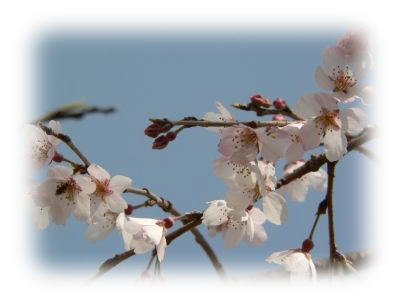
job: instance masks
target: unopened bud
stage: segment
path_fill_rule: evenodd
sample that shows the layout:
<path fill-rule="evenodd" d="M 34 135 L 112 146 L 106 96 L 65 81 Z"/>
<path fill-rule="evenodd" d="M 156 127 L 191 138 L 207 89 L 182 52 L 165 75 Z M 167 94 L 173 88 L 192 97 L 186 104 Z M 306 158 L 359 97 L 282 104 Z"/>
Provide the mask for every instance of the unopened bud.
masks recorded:
<path fill-rule="evenodd" d="M 173 124 L 169 122 L 165 123 L 162 127 L 162 132 L 165 133 L 169 131 L 173 126 Z"/>
<path fill-rule="evenodd" d="M 270 100 L 259 94 L 255 94 L 257 95 L 253 95 L 250 99 L 253 104 L 267 108 L 271 106 L 272 104 Z"/>
<path fill-rule="evenodd" d="M 132 205 L 130 204 L 127 205 L 129 206 L 125 209 L 124 213 L 125 211 L 125 215 L 131 215 L 134 209 Z"/>
<path fill-rule="evenodd" d="M 273 104 L 276 109 L 281 110 L 285 108 L 286 106 L 286 102 L 283 98 L 279 97 L 277 98 L 275 98 L 277 99 L 273 101 Z"/>
<path fill-rule="evenodd" d="M 162 135 L 158 137 L 154 140 L 152 147 L 152 149 L 163 149 L 167 146 L 169 142 L 168 138 L 164 135 Z"/>
<path fill-rule="evenodd" d="M 285 119 L 285 118 L 282 114 L 278 114 L 273 116 L 273 121 L 284 121 Z"/>
<path fill-rule="evenodd" d="M 166 136 L 169 141 L 171 141 L 175 140 L 175 139 L 177 135 L 174 131 L 171 131 L 167 133 Z"/>
<path fill-rule="evenodd" d="M 164 227 L 168 229 L 169 228 L 170 228 L 175 224 L 175 220 L 171 217 L 166 217 L 168 218 L 164 218 L 163 221 Z"/>
<path fill-rule="evenodd" d="M 64 159 L 63 155 L 57 152 L 56 151 L 52 159 L 52 160 L 56 162 L 61 163 Z"/>
<path fill-rule="evenodd" d="M 306 239 L 305 241 L 304 239 L 302 246 L 302 250 L 303 252 L 308 253 L 313 249 L 314 245 L 313 241 L 310 239 Z"/>
<path fill-rule="evenodd" d="M 148 137 L 156 138 L 163 130 L 162 126 L 158 124 L 155 123 L 150 125 L 144 130 L 145 135 L 150 136 Z"/>

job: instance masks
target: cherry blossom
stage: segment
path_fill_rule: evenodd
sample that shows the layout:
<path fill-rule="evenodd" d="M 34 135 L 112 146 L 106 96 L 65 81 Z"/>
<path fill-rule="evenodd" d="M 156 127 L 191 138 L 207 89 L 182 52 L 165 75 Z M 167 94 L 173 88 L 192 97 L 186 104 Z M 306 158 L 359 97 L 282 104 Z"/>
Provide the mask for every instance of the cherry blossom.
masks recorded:
<path fill-rule="evenodd" d="M 222 233 L 224 240 L 224 246 L 227 248 L 237 247 L 242 239 L 245 239 L 249 242 L 255 244 L 259 244 L 267 239 L 267 235 L 262 225 L 266 219 L 265 215 L 257 208 L 252 206 L 242 210 L 235 210 L 229 207 L 228 206 L 226 200 L 216 200 L 209 202 L 209 207 L 203 212 L 202 223 L 208 227 L 210 235 L 213 236 L 218 233 Z"/>
<path fill-rule="evenodd" d="M 356 100 L 360 94 L 363 86 L 359 84 L 360 79 L 363 77 L 365 70 L 362 63 L 358 60 L 351 59 L 346 55 L 343 52 L 340 47 L 334 46 L 325 49 L 323 55 L 324 67 L 318 66 L 315 72 L 315 77 L 318 84 L 321 88 L 328 90 L 333 93 L 333 95 L 343 102 L 350 102 Z"/>
<path fill-rule="evenodd" d="M 361 109 L 355 108 L 347 109 L 340 111 L 338 107 L 338 100 L 334 97 L 325 93 L 316 93 L 312 94 L 308 94 L 300 98 L 296 105 L 296 112 L 302 117 L 307 120 L 301 129 L 299 134 L 306 151 L 317 147 L 322 141 L 326 149 L 326 156 L 329 161 L 335 161 L 340 159 L 347 151 L 347 142 L 346 133 L 352 134 L 361 131 L 367 125 L 367 116 Z"/>
<path fill-rule="evenodd" d="M 103 168 L 96 164 L 91 164 L 87 170 L 93 181 L 96 185 L 96 189 L 91 198 L 91 214 L 95 213 L 101 203 L 105 204 L 105 207 L 112 212 L 118 214 L 124 211 L 128 206 L 126 202 L 121 195 L 132 183 L 131 179 L 125 176 L 117 175 L 111 178 L 110 174 Z"/>
<path fill-rule="evenodd" d="M 72 212 L 78 219 L 85 220 L 89 218 L 90 212 L 90 199 L 89 195 L 95 191 L 95 185 L 89 177 L 78 174 L 73 174 L 73 170 L 71 168 L 63 166 L 57 166 L 49 170 L 48 175 L 48 179 L 38 187 L 37 197 L 38 198 L 36 202 L 39 207 L 44 208 L 43 214 L 49 206 L 48 212 L 51 216 L 53 224 L 64 224 Z"/>
<path fill-rule="evenodd" d="M 121 232 L 126 250 L 134 250 L 136 254 L 139 254 L 147 252 L 156 246 L 157 255 L 159 262 L 163 260 L 165 254 L 165 250 L 167 246 L 167 242 L 165 237 L 167 233 L 166 224 L 161 220 L 142 218 L 127 217 L 123 212 L 117 217 L 117 229 Z"/>
<path fill-rule="evenodd" d="M 361 31 L 353 31 L 355 32 L 350 32 L 345 35 L 338 40 L 336 45 L 349 59 L 354 60 L 360 61 L 363 68 L 366 69 L 370 69 L 373 63 L 372 60 L 372 56 L 370 52 L 369 52 L 367 40 L 364 35 Z"/>
<path fill-rule="evenodd" d="M 298 202 L 304 202 L 306 196 L 309 188 L 320 190 L 325 190 L 327 185 L 327 173 L 321 168 L 316 172 L 310 172 L 303 176 L 281 187 L 278 191 L 281 195 L 287 194 L 294 200 Z M 284 176 L 286 176 L 305 164 L 305 160 L 300 160 L 293 163 L 286 165 L 284 169 Z"/>
<path fill-rule="evenodd" d="M 56 149 L 61 141 L 57 138 L 51 135 L 47 135 L 40 127 L 34 125 L 26 124 L 24 127 L 24 132 L 27 136 L 26 140 L 28 144 L 30 160 L 32 162 L 34 170 L 42 168 L 50 164 L 53 158 L 56 153 Z M 61 124 L 57 121 L 51 120 L 48 125 L 55 133 L 62 133 Z"/>
<path fill-rule="evenodd" d="M 274 166 L 270 163 L 266 163 L 262 161 L 253 162 L 248 166 L 244 166 L 228 160 L 224 157 L 214 162 L 214 168 L 216 175 L 222 177 L 226 183 L 230 188 L 225 198 L 228 206 L 238 211 L 240 211 L 252 205 L 257 201 L 262 198 L 263 210 L 267 218 L 271 223 L 279 225 L 287 218 L 287 209 L 285 200 L 282 195 L 275 192 L 276 179 Z"/>
<path fill-rule="evenodd" d="M 216 106 L 219 112 L 219 113 L 212 112 L 208 112 L 204 115 L 203 120 L 210 121 L 215 122 L 213 121 L 224 122 L 235 122 L 236 120 L 234 116 L 223 106 L 221 102 L 217 101 L 215 102 Z M 220 134 L 224 129 L 225 128 L 217 127 L 207 127 L 206 129 Z"/>
<path fill-rule="evenodd" d="M 316 279 L 316 270 L 310 254 L 306 252 L 299 248 L 300 249 L 292 249 L 280 252 L 276 252 L 269 256 L 266 261 L 270 263 L 282 264 L 286 271 L 290 272 L 290 276 L 291 280 L 296 281 L 310 280 L 315 281 Z"/>

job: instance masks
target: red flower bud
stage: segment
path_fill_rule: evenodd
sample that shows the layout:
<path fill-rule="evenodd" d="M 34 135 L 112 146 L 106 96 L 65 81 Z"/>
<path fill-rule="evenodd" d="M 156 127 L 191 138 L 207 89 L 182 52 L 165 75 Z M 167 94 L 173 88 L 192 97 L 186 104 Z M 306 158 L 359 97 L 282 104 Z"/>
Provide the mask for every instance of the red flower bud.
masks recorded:
<path fill-rule="evenodd" d="M 306 239 L 305 241 L 304 239 L 302 246 L 302 250 L 303 252 L 308 253 L 313 249 L 314 245 L 313 241 L 310 239 Z"/>
<path fill-rule="evenodd" d="M 125 215 L 131 215 L 132 213 L 134 208 L 133 207 L 131 204 L 128 204 L 128 206 L 125 210 L 124 213 L 125 211 Z"/>
<path fill-rule="evenodd" d="M 283 98 L 279 97 L 273 102 L 274 107 L 279 110 L 281 110 L 285 108 L 286 106 L 286 102 Z"/>
<path fill-rule="evenodd" d="M 167 133 L 166 136 L 169 141 L 171 141 L 175 140 L 175 139 L 177 135 L 175 132 L 171 131 Z"/>
<path fill-rule="evenodd" d="M 168 218 L 164 218 L 163 221 L 164 227 L 168 229 L 169 228 L 170 228 L 175 224 L 175 220 L 171 217 L 166 217 Z"/>
<path fill-rule="evenodd" d="M 154 140 L 153 144 L 152 149 L 163 149 L 168 145 L 169 141 L 169 140 L 165 135 L 161 135 Z"/>
<path fill-rule="evenodd" d="M 285 119 L 285 118 L 282 114 L 278 114 L 273 117 L 273 121 L 284 121 Z"/>
<path fill-rule="evenodd" d="M 52 159 L 52 160 L 56 162 L 61 163 L 64 159 L 63 155 L 57 152 L 56 151 Z"/>
<path fill-rule="evenodd" d="M 158 124 L 155 123 L 150 125 L 144 130 L 145 135 L 149 136 L 150 137 L 155 138 L 162 132 L 163 128 Z"/>
<path fill-rule="evenodd" d="M 255 94 L 257 95 L 253 95 L 250 99 L 253 104 L 267 108 L 271 106 L 272 104 L 270 100 L 259 94 Z"/>

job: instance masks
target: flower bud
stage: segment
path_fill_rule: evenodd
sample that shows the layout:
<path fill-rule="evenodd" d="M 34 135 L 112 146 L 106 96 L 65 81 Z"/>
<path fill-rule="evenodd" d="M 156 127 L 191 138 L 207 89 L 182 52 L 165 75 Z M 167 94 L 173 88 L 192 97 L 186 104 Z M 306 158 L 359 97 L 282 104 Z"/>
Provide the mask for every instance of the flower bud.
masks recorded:
<path fill-rule="evenodd" d="M 175 224 L 175 220 L 171 217 L 166 217 L 168 218 L 164 218 L 163 221 L 164 227 L 168 229 L 169 228 L 170 228 Z"/>
<path fill-rule="evenodd" d="M 281 110 L 285 108 L 286 106 L 286 102 L 283 98 L 279 97 L 273 102 L 274 107 L 279 110 Z"/>
<path fill-rule="evenodd" d="M 167 133 L 166 136 L 169 141 L 171 141 L 175 140 L 175 139 L 177 135 L 175 132 L 171 131 Z"/>
<path fill-rule="evenodd" d="M 271 106 L 272 104 L 270 100 L 259 94 L 255 94 L 257 95 L 253 95 L 250 99 L 253 104 L 267 108 Z"/>
<path fill-rule="evenodd" d="M 149 136 L 150 137 L 155 138 L 161 133 L 163 129 L 161 125 L 155 123 L 150 125 L 144 130 L 145 135 Z"/>
<path fill-rule="evenodd" d="M 273 116 L 273 121 L 284 121 L 285 119 L 285 118 L 282 114 L 278 114 Z"/>
<path fill-rule="evenodd" d="M 131 215 L 134 209 L 132 205 L 130 204 L 127 205 L 129 206 L 125 209 L 124 213 L 125 211 L 125 215 Z"/>
<path fill-rule="evenodd" d="M 61 163 L 64 159 L 63 155 L 57 152 L 56 151 L 52 159 L 52 160 L 56 162 Z"/>
<path fill-rule="evenodd" d="M 303 252 L 308 253 L 313 249 L 314 245 L 313 241 L 310 239 L 306 239 L 305 241 L 304 239 L 302 246 L 302 250 Z"/>
<path fill-rule="evenodd" d="M 164 135 L 162 135 L 158 137 L 154 140 L 152 147 L 152 149 L 163 149 L 167 146 L 169 142 L 168 138 Z"/>

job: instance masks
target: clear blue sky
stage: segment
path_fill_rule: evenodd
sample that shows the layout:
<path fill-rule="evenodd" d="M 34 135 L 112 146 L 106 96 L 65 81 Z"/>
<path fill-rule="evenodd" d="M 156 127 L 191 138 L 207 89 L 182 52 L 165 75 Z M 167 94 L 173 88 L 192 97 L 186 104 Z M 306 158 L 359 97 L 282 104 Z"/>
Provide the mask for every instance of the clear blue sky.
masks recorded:
<path fill-rule="evenodd" d="M 186 129 L 167 149 L 160 151 L 151 150 L 152 140 L 143 134 L 144 128 L 149 125 L 148 118 L 159 117 L 178 119 L 191 115 L 202 117 L 207 111 L 215 111 L 214 101 L 219 100 L 225 105 L 237 102 L 247 102 L 250 95 L 260 93 L 271 98 L 281 96 L 292 104 L 303 94 L 320 91 L 314 79 L 314 68 L 322 62 L 322 50 L 335 42 L 345 31 L 338 31 L 325 34 L 306 33 L 272 35 L 268 33 L 199 35 L 179 34 L 85 35 L 50 34 L 40 42 L 37 53 L 37 115 L 77 99 L 84 99 L 86 103 L 101 106 L 115 106 L 119 111 L 110 115 L 91 115 L 81 120 L 62 120 L 63 129 L 92 162 L 98 163 L 114 175 L 119 174 L 131 177 L 136 187 L 147 187 L 172 202 L 181 212 L 206 209 L 206 201 L 223 198 L 227 190 L 223 182 L 213 175 L 212 161 L 220 157 L 217 150 L 218 136 L 201 128 Z M 280 227 L 267 222 L 265 226 L 269 239 L 259 247 L 250 246 L 244 242 L 238 248 L 225 250 L 220 236 L 208 239 L 228 272 L 240 271 L 248 274 L 265 271 L 269 266 L 264 260 L 271 252 L 298 247 L 310 230 L 317 205 L 324 197 L 324 193 L 312 191 L 302 205 L 287 199 L 290 218 Z M 52 225 L 42 231 L 35 231 L 38 241 L 34 249 L 42 264 L 54 269 L 82 267 L 94 271 L 106 259 L 124 250 L 121 235 L 114 233 L 104 240 L 92 243 L 85 239 L 86 224 L 70 218 L 65 226 Z M 363 169 L 372 163 L 358 153 L 351 153 L 338 164 L 335 193 L 337 244 L 342 252 L 361 250 L 369 246 L 361 227 L 367 222 L 363 210 L 365 206 Z M 213 274 L 212 268 L 206 256 L 194 241 L 193 236 L 188 233 L 168 247 L 163 267 L 164 273 L 192 264 Z M 323 216 L 315 235 L 314 257 L 328 257 L 327 219 Z M 116 269 L 142 272 L 149 258 L 148 254 L 133 257 Z M 136 216 L 165 217 L 164 212 L 157 208 L 137 210 Z M 233 111 L 236 117 L 242 120 L 256 119 L 252 113 Z M 145 198 L 127 194 L 125 199 L 134 205 L 143 202 Z M 200 230 L 207 236 L 206 227 L 200 226 Z M 62 153 L 71 153 L 64 146 Z M 278 167 L 278 179 L 282 175 Z"/>

